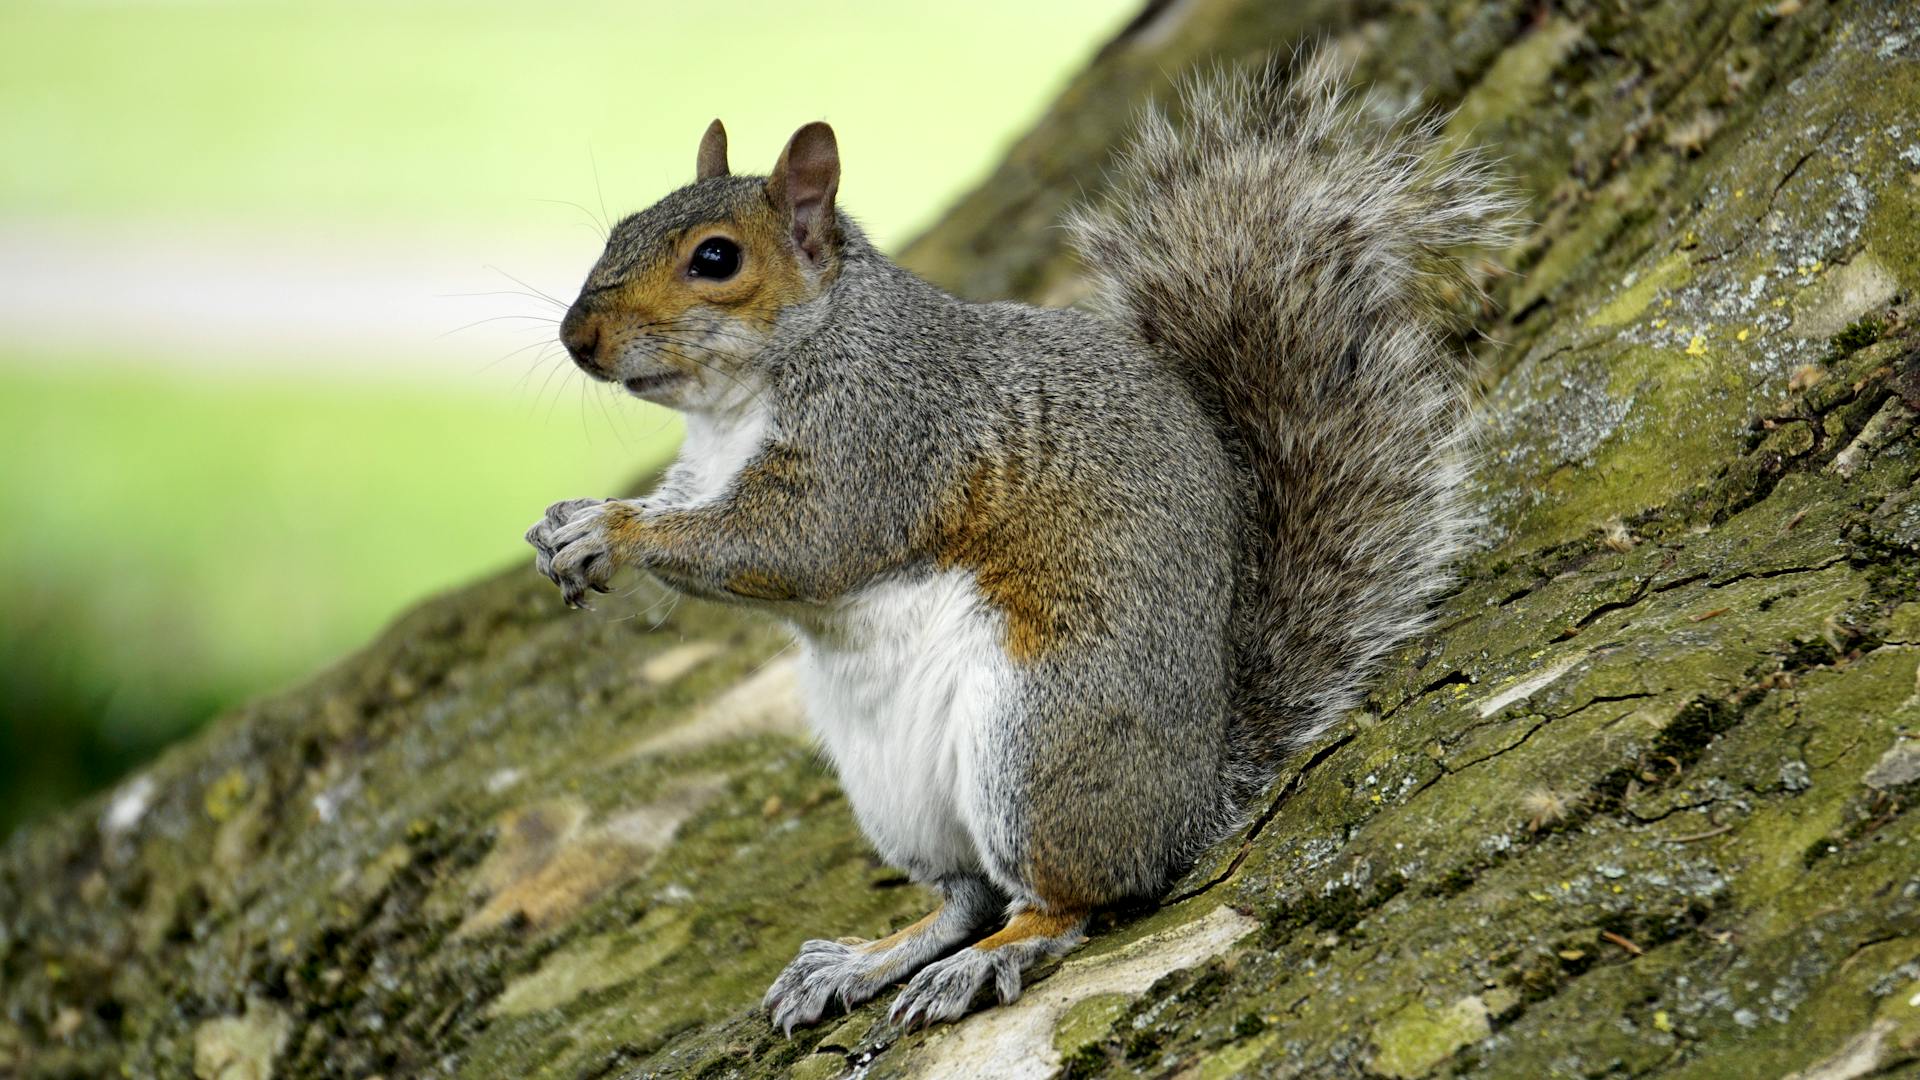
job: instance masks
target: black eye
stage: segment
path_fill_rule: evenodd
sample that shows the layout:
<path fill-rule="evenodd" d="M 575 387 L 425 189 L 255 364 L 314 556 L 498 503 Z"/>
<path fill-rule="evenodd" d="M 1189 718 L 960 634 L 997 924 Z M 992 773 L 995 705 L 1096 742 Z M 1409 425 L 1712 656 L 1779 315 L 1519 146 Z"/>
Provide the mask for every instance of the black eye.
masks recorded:
<path fill-rule="evenodd" d="M 737 244 L 725 238 L 715 237 L 702 241 L 693 253 L 688 271 L 691 276 L 706 278 L 713 280 L 724 280 L 733 276 L 739 269 L 742 254 Z"/>

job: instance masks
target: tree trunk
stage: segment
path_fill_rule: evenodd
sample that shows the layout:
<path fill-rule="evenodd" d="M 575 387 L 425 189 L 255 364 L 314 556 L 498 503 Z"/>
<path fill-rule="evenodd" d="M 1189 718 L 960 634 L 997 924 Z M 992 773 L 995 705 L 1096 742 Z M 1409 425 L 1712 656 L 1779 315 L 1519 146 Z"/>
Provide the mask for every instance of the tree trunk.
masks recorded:
<path fill-rule="evenodd" d="M 760 993 L 805 936 L 882 933 L 922 913 L 928 897 L 873 859 L 801 731 L 780 635 L 762 621 L 687 602 L 630 618 L 574 615 L 525 567 L 422 606 L 366 650 L 291 693 L 240 710 L 94 803 L 17 835 L 0 856 L 0 1070 L 26 1076 L 746 1076 L 1069 1075 L 1920 1076 L 1920 496 L 1920 337 L 1901 309 L 1920 282 L 1920 9 L 1894 0 L 1359 4 L 1181 0 L 1154 4 L 1074 82 L 989 181 L 908 250 L 905 261 L 964 295 L 1071 302 L 1081 285 L 1054 223 L 1067 203 L 1102 186 L 1102 165 L 1136 107 L 1205 58 L 1242 59 L 1322 37 L 1386 95 L 1458 109 L 1453 130 L 1498 148 L 1530 196 L 1535 228 L 1494 279 L 1483 339 L 1486 443 L 1477 483 L 1488 534 L 1430 636 L 1405 652 L 1360 713 L 1286 771 L 1249 826 L 1155 910 L 1113 917 L 1013 1005 L 904 1038 L 879 1023 L 885 1001 L 786 1041 L 754 1010 Z"/>

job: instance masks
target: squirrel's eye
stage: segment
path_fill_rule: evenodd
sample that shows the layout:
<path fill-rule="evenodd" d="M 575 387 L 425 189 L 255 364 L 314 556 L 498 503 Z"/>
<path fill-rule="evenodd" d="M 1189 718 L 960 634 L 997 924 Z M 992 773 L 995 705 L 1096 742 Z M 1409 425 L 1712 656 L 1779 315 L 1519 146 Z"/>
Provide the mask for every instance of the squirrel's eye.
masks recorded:
<path fill-rule="evenodd" d="M 688 271 L 690 275 L 715 280 L 723 280 L 731 277 L 738 271 L 742 255 L 737 244 L 725 238 L 715 237 L 703 241 L 693 252 Z"/>

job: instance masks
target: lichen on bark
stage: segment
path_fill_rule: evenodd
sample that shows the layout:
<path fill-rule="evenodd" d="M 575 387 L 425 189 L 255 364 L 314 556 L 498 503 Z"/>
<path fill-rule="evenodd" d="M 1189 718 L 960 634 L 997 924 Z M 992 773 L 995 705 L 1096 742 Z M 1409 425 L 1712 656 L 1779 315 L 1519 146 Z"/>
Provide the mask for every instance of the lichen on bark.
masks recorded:
<path fill-rule="evenodd" d="M 884 932 L 922 913 L 927 897 L 872 857 L 800 730 L 781 637 L 761 622 L 689 603 L 631 618 L 573 616 L 524 568 L 432 602 L 307 686 L 239 711 L 90 805 L 17 835 L 0 856 L 0 1070 L 27 1076 L 913 1076 L 991 1065 L 1035 1075 L 1859 1076 L 1920 1068 L 1920 447 L 1920 341 L 1909 313 L 1920 264 L 1920 13 L 1895 2 L 1334 5 L 1187 0 L 1153 5 L 1078 78 L 990 179 L 904 254 L 915 268 L 967 295 L 1072 301 L 1080 278 L 1052 223 L 1070 201 L 1093 192 L 1134 107 L 1198 62 L 1239 61 L 1320 39 L 1387 97 L 1458 109 L 1454 133 L 1496 147 L 1530 198 L 1533 232 L 1486 269 L 1492 298 L 1471 346 L 1485 371 L 1483 460 L 1474 480 L 1487 535 L 1429 634 L 1402 654 L 1352 721 L 1292 763 L 1236 836 L 1153 910 L 1107 917 L 1087 948 L 1044 971 L 1019 1004 L 904 1038 L 879 1022 L 884 1002 L 786 1041 L 753 1011 L 760 991 L 805 936 Z"/>

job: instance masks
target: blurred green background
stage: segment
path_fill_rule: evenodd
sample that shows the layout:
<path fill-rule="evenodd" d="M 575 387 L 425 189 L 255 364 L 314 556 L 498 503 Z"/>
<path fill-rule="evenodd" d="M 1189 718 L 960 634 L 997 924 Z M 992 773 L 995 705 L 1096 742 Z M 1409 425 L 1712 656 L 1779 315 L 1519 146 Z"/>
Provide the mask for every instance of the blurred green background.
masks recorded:
<path fill-rule="evenodd" d="M 846 169 L 840 201 L 894 248 L 980 176 L 1066 79 L 1136 9 L 1138 0 L 978 1 L 967 5 L 736 3 L 11 2 L 0 6 L 0 639 L 0 833 L 105 784 L 226 706 L 292 681 L 366 639 L 406 603 L 521 557 L 519 534 L 550 500 L 608 493 L 673 451 L 674 418 L 579 378 L 550 343 L 556 312 L 594 259 L 607 222 L 689 179 L 698 135 L 715 115 L 728 123 L 735 171 L 765 171 L 793 127 L 819 117 L 836 125 Z"/>

